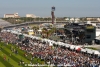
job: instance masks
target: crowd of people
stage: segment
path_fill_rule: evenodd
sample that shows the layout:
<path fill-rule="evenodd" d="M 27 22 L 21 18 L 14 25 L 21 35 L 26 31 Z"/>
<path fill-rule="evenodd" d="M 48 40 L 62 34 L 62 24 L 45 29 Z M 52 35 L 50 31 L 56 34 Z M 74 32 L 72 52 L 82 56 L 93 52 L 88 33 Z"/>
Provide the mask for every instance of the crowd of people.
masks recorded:
<path fill-rule="evenodd" d="M 35 57 L 36 57 L 44 61 L 45 61 L 46 64 L 59 65 L 59 66 L 70 65 L 72 67 L 100 67 L 100 58 L 96 57 L 93 56 L 95 55 L 90 55 L 86 53 L 79 52 L 74 50 L 72 50 L 69 48 L 67 48 L 63 46 L 59 46 L 55 44 L 52 46 L 49 45 L 49 42 L 46 42 L 39 40 L 26 37 L 25 37 L 21 40 L 19 40 L 19 36 L 15 34 L 8 32 L 1 32 L 0 35 L 3 41 L 7 43 L 10 43 L 8 42 L 16 44 L 18 47 L 19 45 L 19 48 L 27 52 L 28 53 L 30 53 L 32 56 L 33 61 Z M 26 54 L 25 53 L 26 58 L 28 54 Z"/>

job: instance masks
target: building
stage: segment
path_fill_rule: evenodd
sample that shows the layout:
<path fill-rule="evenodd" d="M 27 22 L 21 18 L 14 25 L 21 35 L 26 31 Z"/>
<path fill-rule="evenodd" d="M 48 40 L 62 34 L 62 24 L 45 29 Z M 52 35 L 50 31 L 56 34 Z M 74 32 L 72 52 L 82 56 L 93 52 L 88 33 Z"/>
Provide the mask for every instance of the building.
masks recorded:
<path fill-rule="evenodd" d="M 70 42 L 77 44 L 76 43 L 82 44 L 89 43 L 87 44 L 92 44 L 92 42 L 96 37 L 96 27 L 90 24 L 80 23 L 69 23 L 64 26 L 65 33 L 67 37 L 68 40 L 69 38 Z"/>
<path fill-rule="evenodd" d="M 13 13 L 15 14 L 4 14 L 4 18 L 19 18 L 18 13 Z"/>
<path fill-rule="evenodd" d="M 33 14 L 26 14 L 26 17 L 35 18 L 37 17 Z"/>
<path fill-rule="evenodd" d="M 97 18 L 99 17 L 86 17 L 87 21 L 97 21 Z"/>
<path fill-rule="evenodd" d="M 67 18 L 64 20 L 72 22 L 75 21 L 80 21 L 80 19 L 78 18 Z"/>
<path fill-rule="evenodd" d="M 0 29 L 1 27 L 4 28 L 2 27 L 13 25 L 11 23 L 6 21 L 2 19 L 0 19 Z"/>
<path fill-rule="evenodd" d="M 86 20 L 89 21 L 96 21 L 100 22 L 100 17 L 86 17 Z"/>
<path fill-rule="evenodd" d="M 96 18 L 98 19 L 96 20 L 100 22 L 100 18 Z"/>

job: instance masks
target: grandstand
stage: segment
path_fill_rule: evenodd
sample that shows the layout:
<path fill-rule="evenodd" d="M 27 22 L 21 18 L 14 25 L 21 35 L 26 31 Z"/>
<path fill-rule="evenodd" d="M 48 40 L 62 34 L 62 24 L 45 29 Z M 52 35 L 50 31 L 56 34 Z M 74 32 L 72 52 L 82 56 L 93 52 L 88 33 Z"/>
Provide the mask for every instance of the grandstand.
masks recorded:
<path fill-rule="evenodd" d="M 56 66 L 61 65 L 59 66 L 75 67 L 100 67 L 100 53 L 99 51 L 86 48 L 83 46 L 74 45 L 66 43 L 60 42 L 58 42 L 44 38 L 42 38 L 30 35 L 24 34 L 22 35 L 24 35 L 24 39 L 23 40 L 19 40 L 19 35 L 23 33 L 20 33 L 15 30 L 8 29 L 10 30 L 2 30 L 0 34 L 0 35 L 2 39 L 2 41 L 0 43 L 0 51 L 1 49 L 0 54 L 1 54 L 0 57 L 1 65 L 0 63 L 1 67 L 7 66 L 5 67 L 29 67 L 28 63 L 29 64 L 37 64 L 44 65 L 43 67 L 47 66 L 48 65 L 52 66 L 52 65 L 56 67 Z"/>
<path fill-rule="evenodd" d="M 4 20 L 0 19 L 0 27 L 4 27 L 7 26 L 12 25 L 12 24 Z"/>

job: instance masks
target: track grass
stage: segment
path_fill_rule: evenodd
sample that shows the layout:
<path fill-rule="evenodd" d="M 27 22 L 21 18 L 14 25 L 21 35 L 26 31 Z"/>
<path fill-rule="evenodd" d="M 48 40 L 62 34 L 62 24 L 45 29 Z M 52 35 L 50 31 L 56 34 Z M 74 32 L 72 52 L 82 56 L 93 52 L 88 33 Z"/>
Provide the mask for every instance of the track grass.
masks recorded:
<path fill-rule="evenodd" d="M 28 67 L 30 66 L 25 66 L 25 64 L 23 64 L 19 65 L 20 60 L 23 60 L 25 63 L 30 64 L 30 60 L 34 65 L 36 63 L 44 64 L 44 61 L 40 61 L 42 60 L 38 58 L 35 58 L 31 61 L 32 55 L 30 54 L 28 54 L 28 57 L 25 57 L 24 55 L 25 53 L 26 52 L 18 48 L 18 46 L 12 44 L 8 44 L 8 45 L 2 42 L 0 42 L 0 67 Z M 13 47 L 13 49 L 18 50 L 18 54 L 15 54 L 15 53 L 11 51 L 11 47 Z M 3 58 L 7 57 L 6 58 L 6 59 Z"/>

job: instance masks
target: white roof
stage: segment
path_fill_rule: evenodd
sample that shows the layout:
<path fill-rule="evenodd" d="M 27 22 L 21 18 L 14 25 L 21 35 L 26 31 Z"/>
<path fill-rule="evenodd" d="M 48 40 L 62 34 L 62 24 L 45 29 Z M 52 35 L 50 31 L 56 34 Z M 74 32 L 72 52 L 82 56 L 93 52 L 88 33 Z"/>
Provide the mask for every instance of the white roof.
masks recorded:
<path fill-rule="evenodd" d="M 65 47 L 70 47 L 70 44 L 64 44 Z"/>
<path fill-rule="evenodd" d="M 70 45 L 70 49 L 75 49 L 77 47 L 74 45 Z"/>
<path fill-rule="evenodd" d="M 99 40 L 100 40 L 100 36 L 97 36 L 96 39 Z"/>
<path fill-rule="evenodd" d="M 96 31 L 96 36 L 99 36 L 100 35 L 100 31 Z"/>
<path fill-rule="evenodd" d="M 82 53 L 83 52 L 86 52 L 86 49 L 81 48 Z"/>
<path fill-rule="evenodd" d="M 75 49 L 81 48 L 81 46 L 76 46 Z"/>
<path fill-rule="evenodd" d="M 91 49 L 86 49 L 88 48 L 84 49 L 88 52 L 86 53 L 92 54 L 95 52 Z"/>
<path fill-rule="evenodd" d="M 98 54 L 100 57 L 100 52 L 96 50 L 94 50 L 94 54 Z"/>
<path fill-rule="evenodd" d="M 87 21 L 87 24 L 91 24 L 91 21 Z"/>

